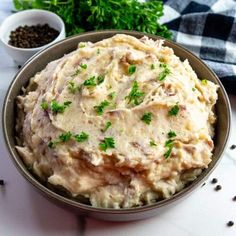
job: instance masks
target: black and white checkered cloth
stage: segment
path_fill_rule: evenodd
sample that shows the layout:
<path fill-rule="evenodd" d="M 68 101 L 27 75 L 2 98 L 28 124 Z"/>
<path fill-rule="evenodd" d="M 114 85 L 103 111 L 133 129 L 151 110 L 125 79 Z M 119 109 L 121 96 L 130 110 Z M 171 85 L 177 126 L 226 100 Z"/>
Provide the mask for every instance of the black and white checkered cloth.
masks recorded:
<path fill-rule="evenodd" d="M 210 68 L 212 68 L 221 80 L 228 92 L 236 94 L 236 0 L 164 0 L 164 15 L 160 23 L 165 23 L 173 33 L 173 39 L 180 44 L 189 49 L 206 62 Z"/>

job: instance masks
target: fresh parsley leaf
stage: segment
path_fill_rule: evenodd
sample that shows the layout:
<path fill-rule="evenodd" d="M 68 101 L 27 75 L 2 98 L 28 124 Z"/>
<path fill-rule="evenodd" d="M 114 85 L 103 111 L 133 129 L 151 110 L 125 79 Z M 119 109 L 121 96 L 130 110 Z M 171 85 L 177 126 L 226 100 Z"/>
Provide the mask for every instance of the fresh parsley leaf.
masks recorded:
<path fill-rule="evenodd" d="M 47 110 L 49 106 L 47 102 L 45 101 L 44 101 L 40 104 L 42 105 L 40 105 L 43 110 Z"/>
<path fill-rule="evenodd" d="M 150 140 L 150 146 L 153 146 L 151 147 L 156 146 L 158 145 L 153 141 L 155 140 Z"/>
<path fill-rule="evenodd" d="M 151 70 L 153 70 L 155 69 L 155 65 L 153 64 L 151 64 L 151 68 L 150 66 Z"/>
<path fill-rule="evenodd" d="M 104 109 L 110 105 L 110 102 L 106 100 L 103 101 L 99 104 L 101 105 L 95 106 L 94 107 L 94 108 L 96 112 L 98 115 L 102 115 L 104 111 Z"/>
<path fill-rule="evenodd" d="M 178 114 L 179 110 L 180 109 L 178 104 L 175 105 L 169 110 L 168 115 L 171 116 L 176 116 Z"/>
<path fill-rule="evenodd" d="M 177 136 L 175 132 L 171 130 L 170 130 L 167 135 L 168 135 L 168 138 L 172 138 Z"/>
<path fill-rule="evenodd" d="M 152 117 L 153 114 L 151 112 L 148 112 L 144 113 L 144 114 L 141 118 L 141 120 L 145 123 L 149 125 L 151 123 Z"/>
<path fill-rule="evenodd" d="M 89 78 L 90 79 L 85 80 L 83 84 L 85 85 L 83 86 L 92 87 L 96 86 L 95 77 L 96 76 L 93 76 Z"/>
<path fill-rule="evenodd" d="M 108 94 L 108 98 L 112 100 L 113 99 L 115 99 L 113 98 L 117 95 L 116 94 L 115 92 L 112 92 Z"/>
<path fill-rule="evenodd" d="M 78 68 L 72 76 L 73 77 L 79 75 L 81 72 L 80 68 L 79 70 Z"/>
<path fill-rule="evenodd" d="M 55 146 L 55 142 L 51 141 L 48 143 L 48 147 L 50 148 L 54 148 Z"/>
<path fill-rule="evenodd" d="M 109 120 L 107 123 L 106 121 L 105 127 L 100 131 L 105 132 L 108 130 L 108 129 L 112 124 Z"/>
<path fill-rule="evenodd" d="M 174 141 L 170 139 L 165 142 L 165 146 L 167 149 L 168 150 L 164 153 L 164 157 L 167 159 L 171 154 L 173 148 L 174 142 L 173 144 Z"/>
<path fill-rule="evenodd" d="M 100 53 L 100 49 L 98 47 L 97 51 L 97 55 L 101 54 Z"/>
<path fill-rule="evenodd" d="M 79 44 L 79 48 L 84 48 L 85 46 L 85 44 L 81 43 Z"/>
<path fill-rule="evenodd" d="M 100 143 L 99 144 L 100 149 L 104 151 L 105 151 L 109 148 L 115 148 L 115 142 L 113 138 L 111 137 L 105 137 L 103 141 Z"/>
<path fill-rule="evenodd" d="M 131 91 L 130 91 L 129 95 L 128 95 L 124 98 L 128 99 L 128 104 L 132 102 L 134 105 L 138 105 L 143 102 L 143 101 L 145 94 L 145 93 L 139 90 L 139 87 L 137 81 L 134 81 L 132 87 Z"/>
<path fill-rule="evenodd" d="M 67 101 L 62 104 L 60 104 L 54 99 L 53 101 L 52 99 L 50 106 L 51 104 L 51 109 L 53 113 L 63 113 L 67 107 L 70 107 L 68 106 L 72 103 L 71 101 Z"/>
<path fill-rule="evenodd" d="M 168 64 L 162 63 L 161 62 L 160 67 L 163 68 L 162 72 L 160 73 L 158 79 L 159 81 L 163 81 L 166 77 L 166 76 L 170 74 L 170 70 L 167 65 Z"/>
<path fill-rule="evenodd" d="M 80 66 L 82 69 L 87 69 L 87 64 L 85 64 L 81 63 Z"/>
<path fill-rule="evenodd" d="M 194 87 L 193 86 L 192 91 L 196 91 L 196 88 Z"/>
<path fill-rule="evenodd" d="M 101 84 L 104 80 L 105 78 L 105 76 L 103 75 L 99 75 L 97 78 L 97 85 Z"/>
<path fill-rule="evenodd" d="M 201 83 L 204 85 L 207 85 L 207 81 L 208 80 L 204 79 L 202 81 L 201 79 Z"/>
<path fill-rule="evenodd" d="M 69 131 L 65 133 L 63 133 L 59 136 L 59 140 L 62 142 L 66 142 L 70 140 L 72 136 L 72 133 Z"/>
<path fill-rule="evenodd" d="M 75 83 L 74 81 L 69 81 L 68 85 L 68 89 L 71 93 L 75 94 L 76 92 L 79 88 Z"/>
<path fill-rule="evenodd" d="M 128 73 L 131 75 L 135 73 L 136 69 L 136 66 L 134 65 L 130 65 L 128 69 Z"/>
<path fill-rule="evenodd" d="M 74 135 L 75 138 L 77 142 L 83 142 L 87 140 L 88 140 L 89 136 L 87 133 L 83 132 L 79 133 L 81 134 Z"/>

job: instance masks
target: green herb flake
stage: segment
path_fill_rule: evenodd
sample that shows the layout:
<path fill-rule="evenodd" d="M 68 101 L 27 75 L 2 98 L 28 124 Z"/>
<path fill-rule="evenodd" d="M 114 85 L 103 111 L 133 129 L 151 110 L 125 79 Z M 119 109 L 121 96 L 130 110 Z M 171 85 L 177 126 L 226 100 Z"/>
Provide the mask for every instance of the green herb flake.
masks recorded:
<path fill-rule="evenodd" d="M 85 64 L 81 63 L 80 66 L 82 69 L 87 69 L 87 64 Z"/>
<path fill-rule="evenodd" d="M 151 70 L 153 70 L 155 69 L 155 65 L 153 64 L 151 64 L 151 68 L 150 66 Z"/>
<path fill-rule="evenodd" d="M 100 149 L 104 151 L 105 151 L 109 148 L 115 148 L 115 142 L 113 138 L 111 137 L 105 137 L 103 141 L 100 143 L 99 144 Z"/>
<path fill-rule="evenodd" d="M 97 55 L 101 54 L 100 53 L 100 49 L 98 47 L 97 51 Z"/>
<path fill-rule="evenodd" d="M 79 44 L 79 48 L 84 48 L 85 46 L 85 44 L 81 43 Z"/>
<path fill-rule="evenodd" d="M 79 88 L 75 83 L 74 81 L 69 81 L 68 85 L 68 89 L 71 93 L 75 94 L 76 92 Z"/>
<path fill-rule="evenodd" d="M 72 136 L 72 134 L 69 130 L 68 132 L 64 133 L 59 136 L 59 140 L 62 142 L 66 142 L 70 140 Z"/>
<path fill-rule="evenodd" d="M 180 110 L 179 105 L 175 104 L 177 105 L 175 105 L 168 111 L 168 115 L 171 116 L 176 116 L 179 112 L 179 108 Z"/>
<path fill-rule="evenodd" d="M 83 132 L 79 133 L 81 134 L 74 135 L 74 139 L 75 138 L 77 142 L 83 142 L 87 140 L 88 140 L 89 136 L 87 133 Z"/>
<path fill-rule="evenodd" d="M 155 140 L 150 140 L 150 146 L 153 147 L 158 145 L 153 141 Z"/>
<path fill-rule="evenodd" d="M 59 104 L 55 99 L 51 101 L 51 109 L 53 113 L 63 113 L 67 107 L 69 107 L 72 102 L 71 101 L 67 101 L 62 104 Z"/>
<path fill-rule="evenodd" d="M 112 92 L 108 94 L 108 98 L 112 100 L 113 99 L 115 99 L 113 98 L 117 95 L 116 94 L 115 92 Z"/>
<path fill-rule="evenodd" d="M 48 143 L 48 147 L 50 148 L 54 148 L 55 146 L 55 142 L 51 141 Z"/>
<path fill-rule="evenodd" d="M 208 80 L 204 79 L 202 81 L 201 79 L 201 83 L 204 85 L 207 85 L 207 81 Z"/>
<path fill-rule="evenodd" d="M 173 148 L 174 142 L 173 144 L 174 141 L 170 139 L 165 142 L 165 146 L 167 149 L 167 150 L 164 154 L 165 159 L 167 159 L 171 154 Z"/>
<path fill-rule="evenodd" d="M 168 138 L 172 138 L 177 136 L 175 132 L 171 130 L 170 130 L 167 135 L 168 135 Z"/>
<path fill-rule="evenodd" d="M 96 76 L 93 76 L 89 78 L 90 79 L 85 80 L 83 84 L 85 85 L 83 86 L 92 87 L 96 86 L 95 77 Z"/>
<path fill-rule="evenodd" d="M 134 105 L 138 105 L 142 103 L 145 95 L 145 93 L 139 90 L 139 87 L 137 81 L 134 81 L 132 87 L 131 91 L 130 92 L 125 98 L 128 99 L 128 104 L 132 102 Z"/>
<path fill-rule="evenodd" d="M 149 125 L 151 123 L 152 117 L 152 113 L 151 112 L 148 112 L 144 113 L 144 114 L 141 118 L 141 120 L 145 123 Z"/>
<path fill-rule="evenodd" d="M 79 70 L 78 68 L 72 76 L 73 77 L 79 75 L 81 72 L 80 68 Z"/>
<path fill-rule="evenodd" d="M 135 73 L 136 69 L 136 66 L 134 65 L 130 65 L 128 69 L 128 73 L 131 75 Z"/>
<path fill-rule="evenodd" d="M 103 75 L 99 75 L 97 78 L 97 85 L 98 85 L 104 82 L 105 76 Z"/>
<path fill-rule="evenodd" d="M 100 131 L 105 132 L 106 132 L 112 124 L 109 120 L 107 123 L 106 121 L 105 127 Z"/>
<path fill-rule="evenodd" d="M 101 105 L 95 106 L 94 107 L 94 108 L 96 112 L 98 115 L 102 115 L 104 113 L 104 109 L 110 105 L 110 102 L 106 100 L 103 101 L 99 104 Z"/>
<path fill-rule="evenodd" d="M 192 89 L 193 92 L 197 90 L 196 89 L 194 86 Z"/>
<path fill-rule="evenodd" d="M 160 68 L 164 68 L 163 69 L 159 75 L 158 79 L 159 81 L 163 81 L 166 77 L 166 76 L 170 74 L 171 71 L 170 70 L 167 65 L 168 64 L 162 63 L 160 64 Z"/>
<path fill-rule="evenodd" d="M 49 106 L 47 102 L 45 101 L 44 101 L 40 104 L 42 105 L 40 105 L 43 110 L 47 110 Z"/>

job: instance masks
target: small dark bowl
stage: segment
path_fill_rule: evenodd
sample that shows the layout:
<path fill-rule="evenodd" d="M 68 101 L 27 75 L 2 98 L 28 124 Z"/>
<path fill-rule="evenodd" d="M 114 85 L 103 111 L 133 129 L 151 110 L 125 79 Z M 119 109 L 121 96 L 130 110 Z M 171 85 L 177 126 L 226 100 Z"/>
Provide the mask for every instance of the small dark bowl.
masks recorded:
<path fill-rule="evenodd" d="M 3 108 L 3 130 L 6 144 L 11 158 L 18 170 L 31 184 L 43 194 L 52 200 L 75 211 L 80 214 L 106 220 L 115 221 L 125 221 L 143 219 L 158 214 L 170 206 L 175 204 L 188 195 L 201 184 L 210 174 L 219 162 L 226 146 L 230 131 L 231 115 L 230 104 L 226 93 L 220 81 L 212 70 L 207 67 L 200 59 L 190 52 L 172 41 L 165 40 L 165 45 L 173 49 L 176 55 L 183 60 L 187 58 L 190 64 L 200 78 L 205 78 L 219 85 L 219 90 L 218 92 L 219 98 L 216 105 L 217 122 L 216 126 L 215 145 L 212 161 L 207 169 L 203 171 L 201 175 L 194 181 L 169 199 L 162 200 L 152 204 L 129 209 L 110 209 L 98 208 L 87 205 L 58 193 L 37 180 L 25 166 L 15 148 L 15 99 L 20 93 L 22 87 L 27 85 L 30 78 L 40 71 L 45 68 L 48 63 L 63 56 L 63 55 L 75 50 L 79 42 L 88 41 L 95 42 L 112 36 L 118 33 L 128 34 L 140 38 L 145 34 L 132 31 L 127 31 L 110 30 L 104 31 L 91 32 L 68 38 L 57 43 L 49 47 L 38 53 L 27 62 L 22 69 L 18 72 L 9 88 L 5 98 L 5 102 Z M 155 40 L 161 37 L 146 34 L 149 37 Z"/>

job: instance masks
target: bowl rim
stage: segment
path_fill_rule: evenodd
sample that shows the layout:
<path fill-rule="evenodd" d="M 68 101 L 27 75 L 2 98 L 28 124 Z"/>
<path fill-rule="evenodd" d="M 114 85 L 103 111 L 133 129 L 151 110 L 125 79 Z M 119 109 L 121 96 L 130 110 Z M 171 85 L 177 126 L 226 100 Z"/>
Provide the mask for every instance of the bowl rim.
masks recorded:
<path fill-rule="evenodd" d="M 65 31 L 65 26 L 64 22 L 60 16 L 52 12 L 47 10 L 37 9 L 30 9 L 26 10 L 23 10 L 15 13 L 7 17 L 0 25 L 0 38 L 1 42 L 6 46 L 4 47 L 8 47 L 14 50 L 17 50 L 23 52 L 37 51 L 49 46 L 57 42 L 63 35 Z M 9 44 L 4 40 L 2 36 L 3 34 L 2 29 L 4 25 L 8 20 L 12 20 L 13 19 L 17 16 L 31 13 L 36 13 L 34 12 L 42 13 L 46 13 L 53 17 L 59 22 L 61 28 L 60 29 L 58 36 L 52 41 L 46 44 L 39 47 L 29 48 L 21 48 L 13 46 Z M 47 24 L 50 24 L 49 20 Z M 12 30 L 14 30 L 13 28 Z"/>
<path fill-rule="evenodd" d="M 100 31 L 91 31 L 66 38 L 38 52 L 26 62 L 14 77 L 9 87 L 5 96 L 3 105 L 2 110 L 2 124 L 4 136 L 4 140 L 8 150 L 10 156 L 15 166 L 22 175 L 38 190 L 45 195 L 51 199 L 56 200 L 65 205 L 76 207 L 78 209 L 88 212 L 109 214 L 110 213 L 119 215 L 120 214 L 134 214 L 148 211 L 163 207 L 164 206 L 169 205 L 177 200 L 183 199 L 185 197 L 203 183 L 206 179 L 213 171 L 219 163 L 225 151 L 229 138 L 231 130 L 231 123 L 232 117 L 231 108 L 228 96 L 220 80 L 214 72 L 198 57 L 187 49 L 172 41 L 159 36 L 141 32 L 136 31 L 122 30 L 102 30 Z M 227 124 L 227 132 L 223 143 L 217 159 L 214 165 L 210 168 L 205 169 L 191 184 L 175 194 L 171 197 L 167 199 L 161 200 L 154 203 L 136 207 L 130 208 L 123 208 L 119 209 L 96 207 L 82 203 L 73 199 L 68 198 L 61 195 L 45 186 L 32 175 L 27 169 L 22 161 L 21 161 L 19 156 L 17 157 L 12 150 L 7 132 L 6 122 L 7 116 L 6 109 L 9 98 L 11 91 L 14 86 L 15 82 L 20 75 L 22 70 L 28 66 L 35 59 L 50 48 L 62 44 L 66 41 L 74 40 L 74 38 L 85 36 L 97 35 L 101 34 L 102 35 L 107 33 L 116 34 L 125 34 L 130 35 L 136 37 L 143 36 L 152 37 L 166 41 L 171 45 L 173 44 L 174 46 L 182 51 L 184 51 L 194 57 L 201 66 L 205 67 L 209 72 L 216 80 L 219 86 L 223 96 L 226 102 L 226 106 L 229 118 Z"/>

